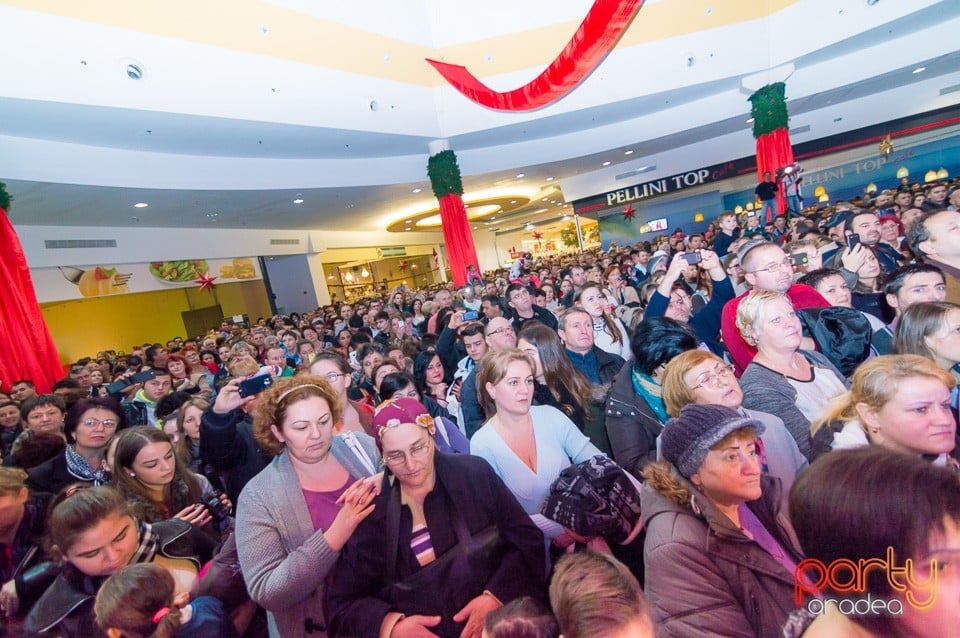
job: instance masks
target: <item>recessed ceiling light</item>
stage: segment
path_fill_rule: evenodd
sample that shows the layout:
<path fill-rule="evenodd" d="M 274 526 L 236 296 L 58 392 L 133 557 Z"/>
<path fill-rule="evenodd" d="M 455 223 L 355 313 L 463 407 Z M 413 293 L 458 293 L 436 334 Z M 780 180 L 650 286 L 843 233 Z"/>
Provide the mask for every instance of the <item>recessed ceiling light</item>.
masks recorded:
<path fill-rule="evenodd" d="M 918 74 L 926 70 L 926 67 L 921 66 L 916 68 L 911 72 L 914 74 Z"/>
<path fill-rule="evenodd" d="M 301 204 L 305 201 L 301 198 L 297 198 L 293 200 L 294 205 L 295 204 Z"/>
<path fill-rule="evenodd" d="M 409 231 L 408 232 L 412 230 L 412 229 L 408 227 L 408 228 L 405 229 L 405 231 Z"/>
<path fill-rule="evenodd" d="M 610 161 L 606 161 L 601 165 L 605 166 L 609 166 L 612 162 Z"/>
<path fill-rule="evenodd" d="M 550 176 L 546 178 L 546 181 L 553 181 L 554 179 L 554 177 Z"/>
<path fill-rule="evenodd" d="M 411 191 L 414 193 L 419 193 L 423 190 L 420 188 L 415 188 Z"/>
<path fill-rule="evenodd" d="M 525 177 L 525 173 L 519 173 L 515 176 L 519 179 L 520 179 Z"/>
<path fill-rule="evenodd" d="M 218 216 L 218 213 L 214 212 L 210 213 L 208 213 L 205 215 L 209 218 L 214 218 Z"/>
<path fill-rule="evenodd" d="M 624 155 L 628 155 L 627 156 L 632 154 L 635 152 L 632 150 L 626 150 L 624 153 Z"/>
<path fill-rule="evenodd" d="M 133 205 L 134 208 L 145 208 L 149 206 L 149 204 L 144 202 L 138 202 Z"/>
<path fill-rule="evenodd" d="M 746 120 L 746 123 L 751 124 L 754 122 L 754 118 L 751 117 Z"/>
<path fill-rule="evenodd" d="M 517 202 L 517 200 L 510 200 L 510 204 L 516 204 Z"/>
<path fill-rule="evenodd" d="M 548 198 L 544 197 L 541 201 L 547 201 Z"/>
<path fill-rule="evenodd" d="M 411 224 L 413 220 L 411 219 L 409 219 L 404 222 L 407 224 Z"/>

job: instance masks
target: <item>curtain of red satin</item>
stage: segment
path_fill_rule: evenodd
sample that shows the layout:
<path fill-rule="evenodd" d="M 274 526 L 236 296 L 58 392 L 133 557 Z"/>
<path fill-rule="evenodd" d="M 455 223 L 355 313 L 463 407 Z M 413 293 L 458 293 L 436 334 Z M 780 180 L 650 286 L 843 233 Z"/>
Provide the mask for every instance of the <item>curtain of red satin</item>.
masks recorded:
<path fill-rule="evenodd" d="M 19 239 L 3 208 L 0 209 L 0 279 L 3 283 L 0 287 L 0 387 L 9 392 L 12 382 L 22 379 L 33 380 L 39 393 L 49 393 L 53 383 L 64 376 L 55 346 L 39 307 L 26 259 Z"/>
<path fill-rule="evenodd" d="M 764 172 L 768 172 L 776 176 L 776 170 L 794 163 L 794 156 L 788 130 L 784 128 L 774 130 L 756 139 L 756 153 L 758 177 L 758 181 L 762 181 Z M 777 198 L 777 210 L 785 214 L 787 209 L 786 194 L 781 183 Z M 772 221 L 768 212 L 768 221 Z"/>
<path fill-rule="evenodd" d="M 450 193 L 439 199 L 442 228 L 450 267 L 455 286 L 463 286 L 467 280 L 467 265 L 473 264 L 479 273 L 478 260 L 470 226 L 463 201 L 460 195 Z"/>

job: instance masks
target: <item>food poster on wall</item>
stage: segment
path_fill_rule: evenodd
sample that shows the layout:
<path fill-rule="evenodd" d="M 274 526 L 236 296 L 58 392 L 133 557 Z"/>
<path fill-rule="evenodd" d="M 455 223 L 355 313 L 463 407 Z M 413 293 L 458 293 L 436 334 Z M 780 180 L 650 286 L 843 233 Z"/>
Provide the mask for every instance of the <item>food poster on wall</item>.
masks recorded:
<path fill-rule="evenodd" d="M 204 276 L 214 278 L 213 285 L 258 279 L 262 278 L 256 258 L 244 257 L 229 259 L 197 259 L 158 261 L 146 263 L 122 264 L 107 263 L 76 265 L 66 265 L 54 268 L 42 268 L 30 269 L 39 302 L 47 302 L 164 290 L 180 287 L 201 286 L 200 278 Z"/>

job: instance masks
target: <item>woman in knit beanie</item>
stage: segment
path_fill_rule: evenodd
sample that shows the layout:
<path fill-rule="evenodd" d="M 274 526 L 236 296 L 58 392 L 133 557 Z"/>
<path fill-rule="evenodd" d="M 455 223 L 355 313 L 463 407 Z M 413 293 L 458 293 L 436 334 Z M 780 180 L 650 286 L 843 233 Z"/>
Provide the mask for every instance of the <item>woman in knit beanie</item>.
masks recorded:
<path fill-rule="evenodd" d="M 641 506 L 647 529 L 644 551 L 646 571 L 646 591 L 664 636 L 742 635 L 779 636 L 779 629 L 793 609 L 793 571 L 802 557 L 779 496 L 780 481 L 762 473 L 756 441 L 765 428 L 762 423 L 726 406 L 691 403 L 681 409 L 679 416 L 668 421 L 660 437 L 662 460 L 647 466 Z"/>

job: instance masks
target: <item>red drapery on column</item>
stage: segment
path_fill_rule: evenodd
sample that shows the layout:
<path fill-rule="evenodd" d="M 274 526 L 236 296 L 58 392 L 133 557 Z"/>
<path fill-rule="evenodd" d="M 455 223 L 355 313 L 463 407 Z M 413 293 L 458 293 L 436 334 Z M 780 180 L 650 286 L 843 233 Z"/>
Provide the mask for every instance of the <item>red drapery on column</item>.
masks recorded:
<path fill-rule="evenodd" d="M 479 267 L 477 262 L 476 251 L 463 200 L 459 194 L 450 193 L 439 199 L 442 229 L 452 275 L 455 285 L 459 287 L 467 283 L 467 265 L 472 264 L 479 271 Z"/>
<path fill-rule="evenodd" d="M 455 285 L 462 286 L 467 282 L 467 265 L 473 265 L 479 273 L 479 266 L 471 229 L 462 197 L 463 189 L 461 175 L 455 153 L 448 148 L 431 156 L 428 161 L 428 173 L 433 191 L 439 202 L 442 228 L 451 271 Z"/>
<path fill-rule="evenodd" d="M 0 207 L 0 279 L 3 283 L 0 287 L 0 386 L 8 392 L 13 381 L 24 379 L 32 381 L 39 393 L 48 393 L 55 381 L 63 377 L 62 369 L 55 346 L 39 307 L 26 259 L 18 237 L 9 220 L 4 208 Z"/>
<path fill-rule="evenodd" d="M 780 128 L 756 138 L 756 149 L 758 181 L 762 181 L 765 171 L 775 175 L 777 170 L 794 163 L 794 156 L 788 129 Z M 777 210 L 785 215 L 787 210 L 786 193 L 781 182 L 777 196 Z"/>
<path fill-rule="evenodd" d="M 763 175 L 766 171 L 776 176 L 776 171 L 794 163 L 794 157 L 788 131 L 788 114 L 785 95 L 785 83 L 777 82 L 760 88 L 749 98 L 753 120 L 753 135 L 756 140 L 756 150 L 758 181 L 763 181 Z M 777 208 L 780 213 L 787 214 L 786 194 L 781 184 L 777 198 Z M 771 221 L 769 211 L 767 221 Z"/>

